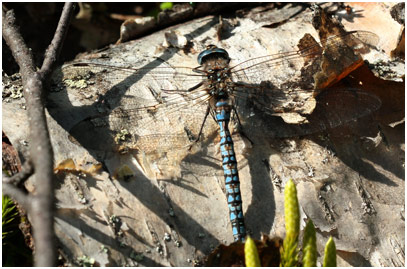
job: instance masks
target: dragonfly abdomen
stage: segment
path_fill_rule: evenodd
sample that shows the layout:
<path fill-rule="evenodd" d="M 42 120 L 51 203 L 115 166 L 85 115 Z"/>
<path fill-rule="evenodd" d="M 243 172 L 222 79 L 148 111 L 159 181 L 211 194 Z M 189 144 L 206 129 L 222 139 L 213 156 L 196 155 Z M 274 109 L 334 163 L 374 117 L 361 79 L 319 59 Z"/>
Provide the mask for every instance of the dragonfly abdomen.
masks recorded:
<path fill-rule="evenodd" d="M 228 104 L 227 99 L 222 98 L 216 102 L 215 107 L 216 120 L 220 127 L 220 147 L 222 158 L 222 164 L 224 172 L 226 194 L 233 234 L 235 241 L 243 241 L 246 233 L 242 208 L 242 202 L 240 190 L 240 184 L 237 166 L 237 162 L 232 139 L 228 127 L 230 119 L 230 114 L 232 107 Z"/>

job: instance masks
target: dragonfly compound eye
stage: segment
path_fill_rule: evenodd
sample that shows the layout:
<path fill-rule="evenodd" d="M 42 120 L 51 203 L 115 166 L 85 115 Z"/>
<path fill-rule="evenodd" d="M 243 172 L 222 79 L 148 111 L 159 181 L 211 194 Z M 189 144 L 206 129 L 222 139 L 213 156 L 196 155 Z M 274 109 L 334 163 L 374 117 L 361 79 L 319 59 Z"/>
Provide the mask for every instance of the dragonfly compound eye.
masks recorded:
<path fill-rule="evenodd" d="M 229 62 L 230 59 L 228 54 L 227 51 L 221 48 L 219 48 L 215 46 L 211 46 L 211 47 L 203 51 L 198 55 L 197 59 L 199 64 L 201 65 L 209 59 L 220 58 L 226 59 Z"/>

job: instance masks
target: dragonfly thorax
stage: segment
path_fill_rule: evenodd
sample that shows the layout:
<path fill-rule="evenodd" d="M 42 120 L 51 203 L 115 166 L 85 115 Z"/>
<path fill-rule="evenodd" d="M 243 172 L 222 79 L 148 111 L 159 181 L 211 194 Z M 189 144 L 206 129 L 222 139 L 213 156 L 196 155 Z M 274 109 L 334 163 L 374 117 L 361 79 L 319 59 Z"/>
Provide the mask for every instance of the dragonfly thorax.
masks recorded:
<path fill-rule="evenodd" d="M 202 67 L 203 71 L 207 74 L 207 86 L 208 92 L 211 96 L 227 98 L 233 89 L 233 82 L 230 78 L 230 70 L 229 65 L 230 59 L 228 54 L 226 50 L 219 48 L 214 45 L 209 45 L 206 50 L 205 50 L 198 55 L 198 62 Z"/>
<path fill-rule="evenodd" d="M 224 68 L 215 70 L 212 69 L 207 71 L 207 79 L 209 94 L 212 96 L 226 97 L 230 94 L 232 93 L 234 84 L 230 77 L 230 72 L 228 68 Z"/>

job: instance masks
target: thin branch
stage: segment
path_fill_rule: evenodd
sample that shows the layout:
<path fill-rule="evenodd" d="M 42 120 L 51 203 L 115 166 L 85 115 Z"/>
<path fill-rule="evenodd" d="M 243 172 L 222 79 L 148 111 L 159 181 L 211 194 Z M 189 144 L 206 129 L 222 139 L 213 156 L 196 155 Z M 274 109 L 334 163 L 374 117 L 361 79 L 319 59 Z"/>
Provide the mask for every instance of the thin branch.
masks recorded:
<path fill-rule="evenodd" d="M 3 175 L 3 179 L 2 180 L 3 184 L 12 184 L 16 186 L 24 182 L 33 174 L 34 170 L 32 165 L 30 161 L 26 161 L 22 167 L 20 172 L 16 174 L 11 177 L 8 177 Z"/>
<path fill-rule="evenodd" d="M 31 208 L 30 207 L 31 203 L 30 202 L 30 197 L 23 191 L 19 188 L 15 186 L 12 184 L 4 183 L 3 181 L 2 188 L 2 194 L 11 197 L 28 212 Z"/>
<path fill-rule="evenodd" d="M 74 3 L 70 2 L 65 3 L 58 25 L 53 39 L 51 43 L 47 49 L 45 53 L 44 61 L 40 71 L 40 73 L 43 78 L 47 77 L 50 73 L 58 58 L 63 45 L 69 27 L 73 12 L 74 8 Z"/>
<path fill-rule="evenodd" d="M 4 184 L 3 191 L 8 193 L 17 200 L 22 202 L 31 218 L 33 229 L 33 235 L 36 248 L 35 255 L 35 266 L 51 266 L 55 265 L 56 259 L 56 251 L 54 231 L 54 217 L 53 213 L 54 205 L 54 192 L 53 153 L 46 120 L 44 104 L 42 98 L 43 87 L 46 77 L 51 73 L 51 69 L 61 48 L 68 26 L 72 11 L 72 4 L 66 4 L 58 28 L 51 45 L 47 51 L 42 70 L 39 72 L 36 71 L 31 51 L 26 45 L 20 33 L 19 28 L 16 24 L 16 18 L 12 10 L 3 13 L 3 22 L 2 27 L 3 37 L 12 51 L 14 57 L 20 68 L 20 72 L 23 79 L 24 96 L 28 115 L 30 144 L 29 149 L 32 164 L 35 171 L 36 187 L 36 193 L 29 196 L 11 184 Z"/>
<path fill-rule="evenodd" d="M 4 8 L 2 11 L 3 18 L 2 25 L 2 32 L 3 36 L 13 55 L 16 61 L 20 68 L 20 73 L 26 75 L 34 73 L 35 69 L 33 59 L 31 52 L 26 45 L 20 33 L 19 27 L 16 24 L 16 20 L 15 15 L 13 10 L 10 10 L 5 13 Z"/>

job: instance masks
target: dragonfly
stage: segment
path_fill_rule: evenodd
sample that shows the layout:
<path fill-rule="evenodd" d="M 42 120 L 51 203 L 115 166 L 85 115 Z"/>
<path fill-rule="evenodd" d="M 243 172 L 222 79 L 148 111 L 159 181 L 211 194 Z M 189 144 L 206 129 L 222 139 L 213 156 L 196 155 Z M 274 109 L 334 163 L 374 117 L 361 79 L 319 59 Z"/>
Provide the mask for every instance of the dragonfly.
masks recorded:
<path fill-rule="evenodd" d="M 267 119 L 283 118 L 286 127 L 273 126 L 263 131 L 265 136 L 284 137 L 303 135 L 335 127 L 371 113 L 379 108 L 381 104 L 380 99 L 372 94 L 356 89 L 338 89 L 334 91 L 324 91 L 316 96 L 320 90 L 316 84 L 316 77 L 297 81 L 287 81 L 287 77 L 295 76 L 289 72 L 315 73 L 316 69 L 320 70 L 326 51 L 344 49 L 350 49 L 354 55 L 364 54 L 377 44 L 378 38 L 375 34 L 363 31 L 353 31 L 345 34 L 332 36 L 319 42 L 311 42 L 297 50 L 253 58 L 233 65 L 227 50 L 211 44 L 197 56 L 199 67 L 178 67 L 170 66 L 163 62 L 153 67 L 139 67 L 103 62 L 103 58 L 70 63 L 62 68 L 66 76 L 65 83 L 80 91 L 82 86 L 74 86 L 73 80 L 81 81 L 86 84 L 86 91 L 98 84 L 96 91 L 105 98 L 93 103 L 100 112 L 81 121 L 70 130 L 70 134 L 80 143 L 92 149 L 126 152 L 135 150 L 157 159 L 162 158 L 169 160 L 180 158 L 181 149 L 185 156 L 192 145 L 211 135 L 208 125 L 217 125 L 226 196 L 234 241 L 244 241 L 246 234 L 240 186 L 238 162 L 230 129 L 231 120 L 242 126 L 241 134 L 250 141 L 251 131 L 245 129 L 245 124 L 260 129 L 277 121 Z M 250 115 L 260 115 L 260 119 L 267 118 L 263 123 L 254 123 L 257 118 Z M 345 55 L 340 61 L 349 61 L 351 65 L 355 60 Z M 242 115 L 248 115 L 243 122 Z M 207 120 L 210 115 L 214 120 Z"/>

